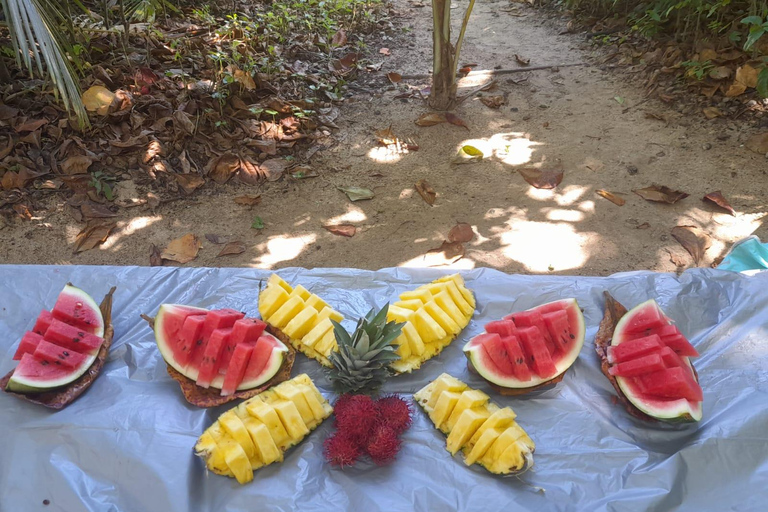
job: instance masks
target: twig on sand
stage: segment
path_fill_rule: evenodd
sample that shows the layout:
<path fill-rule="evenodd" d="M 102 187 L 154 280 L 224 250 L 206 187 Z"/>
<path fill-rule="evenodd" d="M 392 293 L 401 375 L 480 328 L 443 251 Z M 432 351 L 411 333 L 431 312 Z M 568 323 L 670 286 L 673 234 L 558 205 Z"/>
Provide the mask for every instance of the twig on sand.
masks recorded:
<path fill-rule="evenodd" d="M 570 64 L 526 67 L 522 68 L 472 71 L 467 74 L 458 74 L 458 76 L 462 78 L 493 75 L 493 76 L 543 70 L 568 67 L 583 66 L 587 65 L 587 63 L 572 63 Z M 432 74 L 416 74 L 412 75 L 402 75 L 402 80 L 414 80 L 431 78 Z"/>

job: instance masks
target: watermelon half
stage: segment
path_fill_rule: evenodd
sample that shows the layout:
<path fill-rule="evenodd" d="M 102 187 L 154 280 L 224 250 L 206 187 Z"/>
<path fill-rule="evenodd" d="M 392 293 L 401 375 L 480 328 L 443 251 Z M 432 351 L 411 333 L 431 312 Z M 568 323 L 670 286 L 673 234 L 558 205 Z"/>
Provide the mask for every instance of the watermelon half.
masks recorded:
<path fill-rule="evenodd" d="M 98 305 L 87 293 L 80 289 L 68 284 L 59 295 L 52 311 L 43 310 L 36 320 L 33 329 L 24 334 L 13 358 L 20 361 L 10 377 L 6 386 L 6 390 L 24 394 L 41 393 L 66 386 L 82 376 L 93 364 L 104 341 L 104 319 Z"/>
<path fill-rule="evenodd" d="M 690 357 L 698 356 L 698 352 L 663 312 L 655 300 L 651 299 L 628 311 L 617 323 L 609 346 L 606 351 L 609 375 L 613 377 L 620 391 L 633 406 L 643 413 L 658 420 L 674 422 L 701 421 L 703 393 Z"/>
<path fill-rule="evenodd" d="M 165 362 L 182 375 L 193 381 L 202 388 L 215 388 L 221 391 L 221 396 L 229 396 L 238 391 L 256 388 L 264 384 L 278 374 L 289 350 L 281 341 L 264 331 L 265 323 L 258 319 L 244 318 L 244 314 L 230 309 L 210 310 L 182 305 L 162 304 L 154 320 L 154 329 L 156 342 Z"/>
<path fill-rule="evenodd" d="M 463 350 L 469 361 L 470 367 L 493 385 L 503 394 L 521 394 L 546 385 L 559 382 L 565 372 L 576 360 L 583 346 L 585 335 L 585 324 L 582 312 L 575 299 L 564 299 L 536 307 L 526 311 L 512 314 L 501 320 L 488 323 L 485 328 L 485 332 L 473 338 L 465 345 Z"/>

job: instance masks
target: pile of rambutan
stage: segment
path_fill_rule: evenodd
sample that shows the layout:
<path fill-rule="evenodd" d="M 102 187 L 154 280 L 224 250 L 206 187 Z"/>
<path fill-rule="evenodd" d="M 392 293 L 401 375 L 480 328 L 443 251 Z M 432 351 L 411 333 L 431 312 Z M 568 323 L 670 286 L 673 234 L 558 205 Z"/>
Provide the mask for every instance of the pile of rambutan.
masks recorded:
<path fill-rule="evenodd" d="M 387 395 L 375 400 L 367 395 L 342 394 L 335 403 L 334 408 L 336 430 L 324 441 L 324 456 L 331 465 L 343 468 L 354 464 L 366 453 L 376 465 L 384 465 L 393 461 L 401 447 L 400 435 L 410 427 L 412 422 L 410 403 L 397 395 Z"/>

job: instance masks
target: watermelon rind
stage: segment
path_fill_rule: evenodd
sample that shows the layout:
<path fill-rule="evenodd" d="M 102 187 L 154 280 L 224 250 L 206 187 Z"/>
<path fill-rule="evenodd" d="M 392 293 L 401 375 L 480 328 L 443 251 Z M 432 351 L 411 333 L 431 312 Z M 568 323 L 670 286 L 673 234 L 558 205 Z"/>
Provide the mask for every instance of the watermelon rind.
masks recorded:
<path fill-rule="evenodd" d="M 154 320 L 154 329 L 157 346 L 165 362 L 181 374 L 194 381 L 198 379 L 199 368 L 181 365 L 175 358 L 171 346 L 171 340 L 166 339 L 164 322 L 171 314 L 183 311 L 191 311 L 208 312 L 207 309 L 190 306 L 174 304 L 162 304 Z M 261 335 L 272 338 L 276 345 L 270 356 L 269 360 L 260 375 L 240 384 L 237 388 L 238 391 L 250 389 L 257 387 L 268 381 L 278 373 L 289 350 L 279 339 L 265 332 Z M 225 375 L 218 374 L 210 383 L 210 387 L 219 389 L 223 386 Z"/>
<path fill-rule="evenodd" d="M 617 384 L 626 398 L 639 410 L 647 415 L 662 421 L 671 422 L 696 422 L 701 420 L 703 416 L 703 409 L 702 402 L 693 402 L 683 398 L 676 400 L 665 401 L 661 400 L 650 400 L 640 396 L 634 392 L 628 379 L 620 376 L 614 376 Z M 644 313 L 645 308 L 658 309 L 669 324 L 673 323 L 662 311 L 655 299 L 651 299 L 636 306 L 623 315 L 617 324 L 611 342 L 612 347 L 618 345 L 627 339 L 625 328 L 635 315 Z M 698 378 L 689 357 L 680 356 L 689 368 L 698 382 Z"/>
<path fill-rule="evenodd" d="M 483 363 L 481 354 L 483 350 L 479 344 L 474 344 L 471 339 L 464 347 L 465 354 L 474 369 L 478 374 L 491 383 L 502 388 L 525 390 L 561 380 L 560 376 L 571 367 L 578 357 L 585 340 L 586 327 L 583 315 L 576 299 L 570 298 L 544 304 L 531 310 L 557 303 L 563 303 L 569 316 L 573 315 L 576 320 L 574 331 L 575 338 L 572 350 L 555 364 L 556 371 L 553 375 L 543 378 L 533 374 L 530 380 L 522 381 L 511 375 L 503 374 Z"/>
<path fill-rule="evenodd" d="M 11 376 L 6 387 L 7 390 L 19 393 L 40 393 L 64 386 L 74 381 L 84 374 L 96 359 L 97 355 L 91 355 L 79 366 L 66 375 L 56 379 L 41 380 L 29 378 L 18 375 L 16 371 Z"/>
<path fill-rule="evenodd" d="M 100 308 L 93 298 L 87 293 L 81 289 L 69 284 L 67 284 L 59 295 L 59 299 L 63 297 L 69 297 L 73 300 L 82 302 L 84 306 L 87 306 L 100 321 L 99 325 L 93 327 L 93 334 L 102 337 L 104 336 L 104 320 Z"/>

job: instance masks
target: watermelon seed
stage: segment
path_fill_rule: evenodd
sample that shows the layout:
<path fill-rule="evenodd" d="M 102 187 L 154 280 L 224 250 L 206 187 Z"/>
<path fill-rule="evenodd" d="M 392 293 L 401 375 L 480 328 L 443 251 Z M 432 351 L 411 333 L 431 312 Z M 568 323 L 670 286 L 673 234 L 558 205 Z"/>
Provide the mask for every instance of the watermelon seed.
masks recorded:
<path fill-rule="evenodd" d="M 575 335 L 571 334 L 569 334 L 569 335 L 571 339 L 575 339 Z"/>
<path fill-rule="evenodd" d="M 198 339 L 196 343 L 198 345 L 196 346 L 201 346 L 203 342 L 203 340 L 202 339 Z"/>
<path fill-rule="evenodd" d="M 76 337 L 71 340 L 75 343 L 79 343 L 80 339 L 81 338 Z"/>
<path fill-rule="evenodd" d="M 45 361 L 41 361 L 41 365 L 43 366 L 47 366 L 49 363 L 50 362 L 43 360 Z"/>
<path fill-rule="evenodd" d="M 61 363 L 59 361 L 55 361 L 56 366 L 57 365 L 61 365 Z"/>
<path fill-rule="evenodd" d="M 67 351 L 63 351 L 63 355 L 65 356 L 69 356 L 70 355 Z"/>

